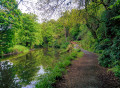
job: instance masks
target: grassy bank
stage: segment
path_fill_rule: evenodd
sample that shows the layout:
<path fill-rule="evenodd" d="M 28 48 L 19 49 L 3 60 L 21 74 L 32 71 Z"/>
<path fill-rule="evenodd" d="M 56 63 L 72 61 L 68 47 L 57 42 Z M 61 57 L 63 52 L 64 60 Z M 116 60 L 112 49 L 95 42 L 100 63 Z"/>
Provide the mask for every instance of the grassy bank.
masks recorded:
<path fill-rule="evenodd" d="M 5 60 L 9 59 L 16 58 L 26 55 L 28 52 L 29 54 L 30 49 L 24 46 L 20 45 L 15 45 L 15 46 L 8 48 L 8 51 L 5 55 L 4 53 L 1 61 L 7 59 Z"/>
<path fill-rule="evenodd" d="M 26 47 L 21 45 L 16 45 L 8 49 L 8 53 L 22 53 L 20 52 L 25 53 L 29 51 L 29 48 Z"/>
<path fill-rule="evenodd" d="M 53 85 L 56 81 L 56 80 L 61 78 L 64 72 L 65 74 L 66 70 L 66 67 L 70 65 L 71 64 L 71 60 L 76 59 L 78 57 L 79 57 L 83 56 L 83 52 L 73 51 L 70 53 L 66 53 L 61 56 L 58 62 L 58 64 L 57 62 L 54 68 L 49 68 L 50 72 L 43 75 L 40 75 L 42 76 L 38 79 L 41 80 L 36 84 L 36 88 L 53 88 L 52 83 Z"/>

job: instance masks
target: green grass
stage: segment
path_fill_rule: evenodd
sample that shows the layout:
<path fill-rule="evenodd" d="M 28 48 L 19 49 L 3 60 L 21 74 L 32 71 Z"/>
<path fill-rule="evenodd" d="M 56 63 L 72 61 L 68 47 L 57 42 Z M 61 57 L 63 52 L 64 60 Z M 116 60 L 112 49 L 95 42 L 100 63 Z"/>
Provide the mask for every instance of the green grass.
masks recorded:
<path fill-rule="evenodd" d="M 77 55 L 77 57 L 82 57 L 84 53 L 83 52 L 79 52 Z"/>
<path fill-rule="evenodd" d="M 29 48 L 26 47 L 21 45 L 15 45 L 15 46 L 8 49 L 8 51 L 9 53 L 14 52 L 18 52 L 18 53 L 22 52 L 25 53 L 29 51 Z"/>
<path fill-rule="evenodd" d="M 82 57 L 83 55 L 83 53 L 81 52 L 77 52 L 76 50 L 70 53 L 65 53 L 65 54 L 61 56 L 60 61 L 57 63 L 56 64 L 54 68 L 49 68 L 50 72 L 40 76 L 38 80 L 41 80 L 36 84 L 36 88 L 53 88 L 53 86 L 52 86 L 56 81 L 56 80 L 61 78 L 64 72 L 65 74 L 66 70 L 66 67 L 70 65 L 71 64 L 71 60 L 76 59 L 78 57 Z"/>
<path fill-rule="evenodd" d="M 109 71 L 111 71 L 115 73 L 115 76 L 119 77 L 120 80 L 120 65 L 116 65 L 116 66 L 108 70 Z"/>

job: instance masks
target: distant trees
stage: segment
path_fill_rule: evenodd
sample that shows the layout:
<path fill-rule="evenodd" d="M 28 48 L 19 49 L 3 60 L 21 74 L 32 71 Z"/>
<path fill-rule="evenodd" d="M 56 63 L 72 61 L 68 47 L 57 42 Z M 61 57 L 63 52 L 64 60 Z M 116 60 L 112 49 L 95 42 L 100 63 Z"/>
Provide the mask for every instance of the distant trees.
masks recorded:
<path fill-rule="evenodd" d="M 19 40 L 18 44 L 21 44 L 27 47 L 33 48 L 34 45 L 38 45 L 42 43 L 42 38 L 40 24 L 38 24 L 36 20 L 36 16 L 32 14 L 23 14 L 22 17 L 22 23 L 21 21 L 22 25 L 22 29 L 21 27 L 20 31 L 18 31 L 18 36 L 17 40 Z"/>

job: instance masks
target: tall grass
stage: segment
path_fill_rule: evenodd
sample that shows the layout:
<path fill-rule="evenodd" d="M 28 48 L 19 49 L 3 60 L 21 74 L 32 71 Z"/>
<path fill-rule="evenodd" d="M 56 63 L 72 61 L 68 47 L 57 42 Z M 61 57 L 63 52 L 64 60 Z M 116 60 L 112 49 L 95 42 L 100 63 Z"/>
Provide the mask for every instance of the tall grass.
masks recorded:
<path fill-rule="evenodd" d="M 40 81 L 36 84 L 36 88 L 53 88 L 52 83 L 53 85 L 56 81 L 56 80 L 61 78 L 63 73 L 67 72 L 66 71 L 66 67 L 70 65 L 71 64 L 71 60 L 75 59 L 76 58 L 78 57 L 76 56 L 80 56 L 80 57 L 84 54 L 81 52 L 74 51 L 70 53 L 64 53 L 66 54 L 62 55 L 58 63 L 57 62 L 54 68 L 49 68 L 50 72 L 49 72 L 45 74 L 40 76 L 39 79 Z"/>

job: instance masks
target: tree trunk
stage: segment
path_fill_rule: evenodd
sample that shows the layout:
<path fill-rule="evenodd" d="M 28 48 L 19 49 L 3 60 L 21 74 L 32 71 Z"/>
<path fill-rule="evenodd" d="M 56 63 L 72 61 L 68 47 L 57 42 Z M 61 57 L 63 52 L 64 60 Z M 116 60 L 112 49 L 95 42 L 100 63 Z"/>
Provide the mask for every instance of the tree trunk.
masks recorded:
<path fill-rule="evenodd" d="M 65 26 L 64 28 L 65 34 L 65 39 L 67 43 L 67 32 Z"/>

